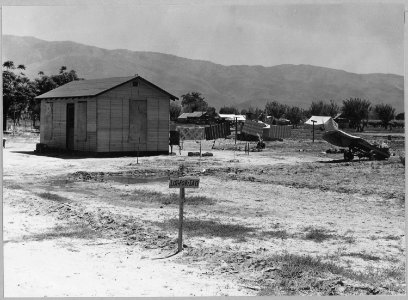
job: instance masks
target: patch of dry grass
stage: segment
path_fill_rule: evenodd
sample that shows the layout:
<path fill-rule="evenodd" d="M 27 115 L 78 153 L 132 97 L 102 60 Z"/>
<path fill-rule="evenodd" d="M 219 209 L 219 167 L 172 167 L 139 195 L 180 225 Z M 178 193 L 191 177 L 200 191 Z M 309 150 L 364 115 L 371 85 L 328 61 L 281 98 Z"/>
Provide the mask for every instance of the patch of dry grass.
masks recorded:
<path fill-rule="evenodd" d="M 328 233 L 328 231 L 323 229 L 310 227 L 308 227 L 304 229 L 307 232 L 304 237 L 304 239 L 308 240 L 312 240 L 316 242 L 322 242 L 329 239 L 333 238 L 333 235 Z"/>
<path fill-rule="evenodd" d="M 254 232 L 257 228 L 249 227 L 237 224 L 224 224 L 217 221 L 211 220 L 192 220 L 186 219 L 183 223 L 183 231 L 187 233 L 188 235 L 193 236 L 220 237 L 242 239 L 246 237 L 250 232 Z M 179 223 L 179 219 L 172 219 L 168 221 L 161 223 L 156 223 L 161 229 L 169 231 L 169 230 L 174 231 L 178 229 Z"/>
<path fill-rule="evenodd" d="M 379 261 L 381 259 L 380 257 L 365 253 L 361 253 L 351 252 L 352 253 L 343 254 L 343 256 L 347 256 L 360 258 L 364 260 L 375 261 Z"/>
<path fill-rule="evenodd" d="M 267 259 L 267 265 L 273 266 L 276 271 L 273 275 L 274 279 L 272 283 L 266 283 L 260 291 L 258 295 L 262 296 L 282 294 L 285 295 L 331 295 L 354 294 L 384 294 L 405 293 L 404 286 L 394 284 L 393 280 L 401 281 L 404 277 L 404 268 L 396 268 L 381 270 L 369 270 L 365 272 L 357 272 L 343 267 L 331 262 L 325 262 L 318 258 L 291 254 L 286 254 L 282 255 L 276 255 Z"/>
<path fill-rule="evenodd" d="M 65 197 L 60 196 L 57 194 L 46 192 L 42 192 L 44 193 L 38 193 L 37 195 L 42 198 L 47 200 L 59 202 L 67 202 L 71 200 Z"/>
<path fill-rule="evenodd" d="M 23 240 L 39 241 L 56 239 L 61 238 L 90 239 L 100 237 L 101 235 L 100 233 L 90 228 L 86 225 L 82 224 L 74 224 L 67 226 L 61 226 L 59 225 L 55 227 L 50 231 L 47 232 L 24 236 Z"/>
<path fill-rule="evenodd" d="M 166 194 L 159 192 L 143 189 L 137 189 L 126 199 L 130 201 L 135 201 L 147 203 L 160 203 L 166 205 L 171 205 L 179 203 L 179 194 L 174 193 L 170 194 Z M 184 202 L 185 205 L 191 205 L 195 206 L 204 205 L 213 205 L 217 202 L 214 198 L 198 195 L 192 196 L 187 196 Z"/>
<path fill-rule="evenodd" d="M 275 231 L 263 231 L 261 234 L 262 237 L 270 238 L 268 237 L 275 238 L 286 239 L 292 236 L 286 232 L 288 231 L 284 230 L 277 230 Z"/>

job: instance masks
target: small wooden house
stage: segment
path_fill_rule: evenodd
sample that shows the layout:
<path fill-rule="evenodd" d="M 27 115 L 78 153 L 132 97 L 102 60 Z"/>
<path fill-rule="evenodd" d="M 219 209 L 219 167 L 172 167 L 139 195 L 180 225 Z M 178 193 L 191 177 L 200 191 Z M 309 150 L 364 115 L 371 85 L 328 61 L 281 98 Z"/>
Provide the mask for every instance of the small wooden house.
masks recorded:
<path fill-rule="evenodd" d="M 169 154 L 169 110 L 170 100 L 179 99 L 138 75 L 136 75 L 132 77 L 122 77 L 87 80 L 73 81 L 41 95 L 35 98 L 41 100 L 40 144 L 44 145 L 48 148 L 78 151 L 104 153 L 135 153 L 139 151 L 140 154 Z"/>

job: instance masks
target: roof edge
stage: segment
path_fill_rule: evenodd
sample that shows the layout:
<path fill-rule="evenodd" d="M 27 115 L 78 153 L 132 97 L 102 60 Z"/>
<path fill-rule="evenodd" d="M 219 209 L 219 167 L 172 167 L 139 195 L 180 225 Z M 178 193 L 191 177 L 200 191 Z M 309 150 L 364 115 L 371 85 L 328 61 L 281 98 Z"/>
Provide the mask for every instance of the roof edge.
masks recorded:
<path fill-rule="evenodd" d="M 113 89 L 128 83 L 134 79 L 138 79 L 151 86 L 157 89 L 163 93 L 169 96 L 171 100 L 175 101 L 180 99 L 161 88 L 149 81 L 142 77 L 138 75 L 137 75 L 125 81 L 110 88 L 93 95 L 82 96 L 68 97 L 41 97 L 41 94 L 33 98 L 36 99 L 50 99 L 65 98 L 69 98 L 90 97 L 95 97 L 112 90 Z M 43 95 L 46 93 L 42 94 Z"/>

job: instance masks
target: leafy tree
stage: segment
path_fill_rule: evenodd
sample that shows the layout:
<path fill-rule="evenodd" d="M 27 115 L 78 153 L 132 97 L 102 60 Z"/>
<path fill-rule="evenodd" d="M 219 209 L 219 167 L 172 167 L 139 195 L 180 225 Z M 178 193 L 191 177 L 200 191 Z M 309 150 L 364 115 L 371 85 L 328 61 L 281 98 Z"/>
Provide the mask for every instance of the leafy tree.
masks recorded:
<path fill-rule="evenodd" d="M 404 113 L 400 113 L 396 115 L 395 119 L 398 120 L 404 120 Z"/>
<path fill-rule="evenodd" d="M 376 113 L 377 114 L 379 119 L 382 121 L 382 124 L 386 130 L 391 120 L 393 120 L 395 115 L 395 110 L 391 105 L 387 104 L 379 104 L 374 107 L 375 114 Z"/>
<path fill-rule="evenodd" d="M 3 82 L 3 128 L 6 129 L 7 123 L 7 117 L 12 118 L 14 125 L 18 122 L 24 112 L 27 112 L 28 102 L 36 96 L 35 84 L 22 72 L 16 74 L 14 70 L 25 70 L 25 66 L 20 64 L 16 68 L 13 61 L 7 61 L 3 63 L 3 70 L 2 74 Z"/>
<path fill-rule="evenodd" d="M 325 112 L 328 116 L 335 117 L 341 110 L 339 106 L 332 100 L 330 100 L 330 103 L 325 105 Z"/>
<path fill-rule="evenodd" d="M 340 111 L 341 110 L 339 106 L 332 100 L 331 99 L 329 103 L 326 103 L 320 100 L 320 101 L 315 102 L 313 101 L 309 109 L 309 113 L 311 117 L 313 115 L 318 116 L 328 116 L 335 117 Z"/>
<path fill-rule="evenodd" d="M 274 118 L 278 119 L 284 117 L 287 111 L 288 107 L 289 106 L 276 102 L 278 101 L 271 101 L 273 102 L 268 102 L 265 107 L 265 112 L 266 110 L 267 115 L 271 116 Z"/>
<path fill-rule="evenodd" d="M 181 112 L 181 106 L 179 102 L 178 101 L 174 101 L 170 100 L 170 120 L 175 121 L 179 116 Z"/>
<path fill-rule="evenodd" d="M 181 96 L 182 98 L 182 102 L 183 112 L 185 112 L 206 111 L 208 107 L 208 103 L 204 100 L 205 98 L 198 92 L 192 92 Z"/>
<path fill-rule="evenodd" d="M 323 101 L 319 101 L 317 102 L 313 101 L 310 106 L 309 111 L 310 114 L 312 115 L 319 116 L 323 115 L 323 111 L 324 103 Z"/>
<path fill-rule="evenodd" d="M 15 125 L 24 113 L 29 114 L 34 123 L 40 116 L 40 106 L 39 101 L 34 99 L 38 95 L 45 93 L 61 85 L 71 81 L 80 79 L 74 70 L 67 72 L 65 66 L 61 67 L 57 75 L 46 76 L 43 71 L 37 74 L 41 77 L 31 80 L 21 71 L 25 70 L 25 66 L 21 64 L 16 67 L 13 61 L 5 61 L 3 65 L 3 128 L 6 129 L 7 121 L 7 117 L 11 117 Z M 16 72 L 18 69 L 20 72 Z"/>
<path fill-rule="evenodd" d="M 297 127 L 300 123 L 303 118 L 304 118 L 304 114 L 303 110 L 298 107 L 293 106 L 287 109 L 286 117 L 291 123 L 293 127 Z"/>
<path fill-rule="evenodd" d="M 217 113 L 216 112 L 216 108 L 214 107 L 208 107 L 206 110 L 208 116 L 211 117 L 215 117 Z"/>
<path fill-rule="evenodd" d="M 261 121 L 265 121 L 266 117 L 265 110 L 263 110 L 257 107 L 253 112 L 254 116 L 254 118 L 259 120 Z"/>
<path fill-rule="evenodd" d="M 239 113 L 238 109 L 232 106 L 229 107 L 225 106 L 223 107 L 219 110 L 220 115 L 221 114 L 239 114 Z"/>
<path fill-rule="evenodd" d="M 363 131 L 364 127 L 361 123 L 362 120 L 368 118 L 369 111 L 371 110 L 371 105 L 370 101 L 364 99 L 356 98 L 351 98 L 343 101 L 342 111 L 345 117 L 349 119 L 351 128 L 356 128 L 357 131 Z"/>

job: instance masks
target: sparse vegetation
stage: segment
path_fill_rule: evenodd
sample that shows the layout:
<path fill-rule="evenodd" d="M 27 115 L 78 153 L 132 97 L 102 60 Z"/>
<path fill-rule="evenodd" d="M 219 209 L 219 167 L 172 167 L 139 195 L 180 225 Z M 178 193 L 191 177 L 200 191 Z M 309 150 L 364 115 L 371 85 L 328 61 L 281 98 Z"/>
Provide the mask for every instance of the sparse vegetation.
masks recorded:
<path fill-rule="evenodd" d="M 267 265 L 271 265 L 279 271 L 273 274 L 275 279 L 273 284 L 264 286 L 259 293 L 260 296 L 277 295 L 283 292 L 284 295 L 302 295 L 306 294 L 333 295 L 339 295 L 344 293 L 353 294 L 376 294 L 380 293 L 379 286 L 390 291 L 399 292 L 404 288 L 402 286 L 392 285 L 389 280 L 391 277 L 393 280 L 402 278 L 404 273 L 402 268 L 387 269 L 382 271 L 378 270 L 374 270 L 367 272 L 355 272 L 330 262 L 325 262 L 320 259 L 309 256 L 301 256 L 292 254 L 276 255 L 269 259 Z M 346 282 L 346 280 L 355 280 L 366 285 L 354 285 Z"/>
<path fill-rule="evenodd" d="M 142 189 L 134 190 L 130 197 L 127 193 L 121 197 L 132 201 L 139 202 L 156 203 L 160 203 L 166 205 L 178 204 L 180 200 L 179 199 L 179 194 L 176 193 L 166 194 L 159 192 Z M 212 198 L 204 196 L 196 195 L 189 195 L 185 200 L 185 205 L 211 205 L 215 204 L 216 200 Z"/>
<path fill-rule="evenodd" d="M 316 242 L 322 242 L 333 237 L 333 235 L 328 233 L 327 234 L 327 230 L 316 228 L 306 228 L 307 233 L 306 233 L 304 238 L 307 240 L 312 240 Z"/>
<path fill-rule="evenodd" d="M 212 220 L 196 220 L 186 219 L 183 226 L 186 232 L 190 236 L 198 236 L 215 237 L 234 238 L 239 239 L 243 237 L 249 233 L 255 231 L 255 228 L 241 225 L 237 224 L 225 224 L 218 221 Z M 168 230 L 175 231 L 179 226 L 178 219 L 173 219 L 163 223 L 157 223 L 156 225 L 160 227 L 164 230 Z"/>
<path fill-rule="evenodd" d="M 184 251 L 166 262 L 170 265 L 177 263 L 194 266 L 201 276 L 230 278 L 245 291 L 262 295 L 330 295 L 405 294 L 403 232 L 400 231 L 404 216 L 399 200 L 404 199 L 404 169 L 396 156 L 386 161 L 337 162 L 336 153 L 326 155 L 327 143 L 318 140 L 313 144 L 307 138 L 305 129 L 294 129 L 294 138 L 280 142 L 267 142 L 267 148 L 262 152 L 232 160 L 233 151 L 212 149 L 215 157 L 207 158 L 175 156 L 143 157 L 137 165 L 134 158 L 106 159 L 106 167 L 96 167 L 94 158 L 69 159 L 44 160 L 43 168 L 47 172 L 38 181 L 38 172 L 16 163 L 20 173 L 14 178 L 14 172 L 9 171 L 5 186 L 9 204 L 19 205 L 32 216 L 46 215 L 65 225 L 45 231 L 27 231 L 23 236 L 26 241 L 49 241 L 56 238 L 65 245 L 82 245 L 77 239 L 91 240 L 99 236 L 111 240 L 121 252 L 125 247 L 140 247 L 146 256 L 166 257 L 177 249 L 179 190 L 168 189 L 167 175 L 200 176 L 200 188 L 186 190 L 184 234 Z M 44 158 L 10 151 L 7 155 L 15 159 L 25 159 L 34 166 Z M 60 160 L 73 167 L 65 173 L 51 174 Z M 379 229 L 371 226 L 373 218 L 390 224 Z M 198 143 L 185 141 L 185 149 L 197 150 Z M 401 150 L 405 146 L 402 138 L 391 146 Z M 7 190 L 8 186 L 25 187 L 20 191 Z M 28 190 L 33 187 L 37 193 L 32 197 Z M 20 199 L 14 199 L 13 191 Z M 8 242 L 15 243 L 13 236 Z"/>
<path fill-rule="evenodd" d="M 272 237 L 270 238 L 275 238 L 286 239 L 290 237 L 286 230 L 277 230 L 275 231 L 266 231 L 262 232 L 262 236 L 267 238 Z"/>
<path fill-rule="evenodd" d="M 31 240 L 32 241 L 39 241 L 55 239 L 64 238 L 90 239 L 97 238 L 101 236 L 100 232 L 94 230 L 83 224 L 72 224 L 68 226 L 61 226 L 59 225 L 55 227 L 50 231 L 42 233 L 32 235 L 24 236 L 21 240 L 27 241 Z"/>
<path fill-rule="evenodd" d="M 39 193 L 38 196 L 42 198 L 47 200 L 61 202 L 66 202 L 71 200 L 65 197 L 60 196 L 57 194 L 46 192 L 42 192 L 44 193 Z"/>
<path fill-rule="evenodd" d="M 352 253 L 342 254 L 345 256 L 356 257 L 360 258 L 364 260 L 376 261 L 380 260 L 380 257 L 365 253 L 360 253 L 350 252 Z"/>

